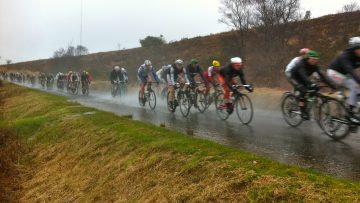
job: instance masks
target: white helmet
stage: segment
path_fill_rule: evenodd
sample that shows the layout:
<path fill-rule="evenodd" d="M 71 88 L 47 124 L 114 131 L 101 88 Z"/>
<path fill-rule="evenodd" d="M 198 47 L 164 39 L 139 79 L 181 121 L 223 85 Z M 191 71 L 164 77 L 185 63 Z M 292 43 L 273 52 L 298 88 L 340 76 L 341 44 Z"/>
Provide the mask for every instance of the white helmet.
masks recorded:
<path fill-rule="evenodd" d="M 360 37 L 353 37 L 349 39 L 349 46 L 352 48 L 360 48 Z"/>
<path fill-rule="evenodd" d="M 115 66 L 114 69 L 114 70 L 119 71 L 120 69 L 120 67 L 119 66 Z"/>
<path fill-rule="evenodd" d="M 181 59 L 177 59 L 175 62 L 175 64 L 182 65 L 183 65 L 183 61 Z"/>
<path fill-rule="evenodd" d="M 125 72 L 123 71 L 126 71 L 125 68 L 124 69 L 122 66 L 121 71 Z"/>
<path fill-rule="evenodd" d="M 231 58 L 231 60 L 230 60 L 232 64 L 235 64 L 242 63 L 242 59 L 239 57 L 233 57 L 235 58 Z"/>
<path fill-rule="evenodd" d="M 144 64 L 147 66 L 151 66 L 152 64 L 150 60 L 145 60 Z"/>

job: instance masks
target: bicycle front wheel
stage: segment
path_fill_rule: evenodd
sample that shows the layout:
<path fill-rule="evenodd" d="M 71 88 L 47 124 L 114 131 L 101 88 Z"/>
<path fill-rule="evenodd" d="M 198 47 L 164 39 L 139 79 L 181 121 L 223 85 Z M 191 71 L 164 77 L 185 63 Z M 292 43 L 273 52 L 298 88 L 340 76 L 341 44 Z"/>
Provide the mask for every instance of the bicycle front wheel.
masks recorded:
<path fill-rule="evenodd" d="M 335 140 L 339 140 L 345 138 L 350 132 L 350 127 L 352 123 L 349 121 L 348 116 L 347 110 L 343 103 L 338 100 L 333 98 L 330 98 L 326 100 L 328 101 L 323 102 L 320 107 L 320 121 L 323 131 L 330 137 Z"/>
<path fill-rule="evenodd" d="M 201 113 L 205 112 L 205 111 L 207 107 L 207 99 L 204 92 L 200 91 L 201 92 L 198 92 L 196 96 L 197 108 Z"/>
<path fill-rule="evenodd" d="M 179 102 L 181 114 L 185 117 L 187 117 L 189 115 L 191 106 L 191 98 L 187 95 L 189 94 L 181 93 L 179 96 L 178 102 Z"/>
<path fill-rule="evenodd" d="M 283 98 L 283 100 L 281 106 L 282 112 L 284 119 L 290 126 L 295 127 L 299 126 L 302 122 L 303 120 L 301 117 L 300 108 L 298 102 L 299 104 L 299 102 L 296 96 L 290 93 L 287 93 Z"/>
<path fill-rule="evenodd" d="M 154 91 L 152 90 L 151 89 L 148 93 L 148 98 L 147 98 L 149 106 L 151 110 L 154 110 L 156 106 L 156 95 Z"/>
<path fill-rule="evenodd" d="M 252 121 L 253 117 L 253 107 L 252 103 L 250 99 L 246 94 L 243 94 L 237 98 L 235 103 L 236 111 L 238 117 L 241 123 L 245 125 L 249 124 Z"/>

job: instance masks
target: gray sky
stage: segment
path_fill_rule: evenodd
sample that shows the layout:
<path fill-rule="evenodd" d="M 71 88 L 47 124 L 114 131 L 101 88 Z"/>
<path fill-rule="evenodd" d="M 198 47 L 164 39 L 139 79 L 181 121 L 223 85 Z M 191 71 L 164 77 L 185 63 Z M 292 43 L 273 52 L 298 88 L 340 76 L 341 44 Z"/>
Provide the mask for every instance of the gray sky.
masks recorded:
<path fill-rule="evenodd" d="M 230 30 L 224 25 L 217 22 L 220 17 L 218 10 L 221 0 L 101 0 L 83 0 L 83 43 L 92 53 L 106 51 L 117 50 L 120 43 L 121 49 L 139 47 L 139 40 L 149 35 L 156 36 L 163 34 L 167 41 L 176 40 L 186 37 L 192 37 L 213 34 Z M 16 62 L 46 58 L 51 57 L 54 51 L 69 44 L 78 45 L 80 38 L 80 16 L 81 0 L 0 0 L 0 64 L 5 63 L 5 59 L 11 59 Z M 345 4 L 355 0 L 302 0 L 302 10 L 311 10 L 313 17 L 334 13 Z M 360 4 L 360 0 L 356 0 Z"/>

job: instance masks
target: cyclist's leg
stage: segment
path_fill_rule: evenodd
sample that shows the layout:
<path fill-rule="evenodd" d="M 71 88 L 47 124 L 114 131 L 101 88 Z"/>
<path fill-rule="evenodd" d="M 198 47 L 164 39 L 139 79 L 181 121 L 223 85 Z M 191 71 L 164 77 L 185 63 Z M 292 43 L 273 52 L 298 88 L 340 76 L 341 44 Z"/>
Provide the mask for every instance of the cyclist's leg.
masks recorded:
<path fill-rule="evenodd" d="M 144 98 L 144 94 L 146 83 L 148 81 L 144 80 L 142 82 L 141 80 L 140 87 L 140 97 L 143 98 Z"/>

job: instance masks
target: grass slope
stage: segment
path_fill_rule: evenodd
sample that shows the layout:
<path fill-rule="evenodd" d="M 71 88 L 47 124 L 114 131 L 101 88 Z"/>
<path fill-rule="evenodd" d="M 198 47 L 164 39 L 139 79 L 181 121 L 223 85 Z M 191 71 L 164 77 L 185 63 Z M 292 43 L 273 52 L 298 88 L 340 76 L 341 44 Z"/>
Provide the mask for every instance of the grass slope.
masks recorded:
<path fill-rule="evenodd" d="M 19 136 L 30 150 L 20 161 L 31 170 L 30 175 L 22 184 L 22 195 L 20 200 L 24 202 L 178 202 L 280 202 L 360 202 L 360 183 L 336 179 L 316 172 L 282 164 L 252 154 L 227 147 L 208 141 L 192 138 L 177 132 L 121 117 L 108 113 L 85 107 L 61 97 L 7 84 L 0 88 L 0 95 L 2 99 L 0 128 L 10 131 Z"/>

